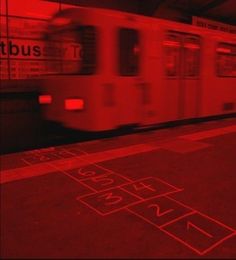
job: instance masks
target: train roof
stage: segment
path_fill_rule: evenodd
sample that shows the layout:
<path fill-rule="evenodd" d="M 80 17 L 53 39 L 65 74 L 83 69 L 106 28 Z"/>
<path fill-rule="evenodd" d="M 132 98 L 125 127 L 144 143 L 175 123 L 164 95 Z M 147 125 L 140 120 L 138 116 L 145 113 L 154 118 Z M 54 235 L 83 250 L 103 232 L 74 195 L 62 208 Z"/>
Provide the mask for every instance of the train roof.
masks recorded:
<path fill-rule="evenodd" d="M 79 7 L 73 7 L 71 8 L 65 9 L 56 13 L 52 19 L 60 17 L 66 17 L 71 19 L 75 23 L 80 21 L 81 17 L 85 17 L 87 18 L 93 16 L 101 17 L 103 19 L 107 17 L 108 19 L 114 18 L 123 20 L 125 19 L 131 22 L 142 24 L 146 24 L 150 27 L 160 26 L 167 27 L 171 27 L 172 30 L 179 30 L 185 32 L 192 32 L 202 34 L 207 34 L 214 35 L 220 38 L 224 38 L 225 37 L 230 38 L 236 40 L 236 34 L 233 33 L 210 29 L 197 26 L 191 24 L 187 24 L 154 17 L 150 17 L 121 11 L 108 9 L 99 8 Z"/>

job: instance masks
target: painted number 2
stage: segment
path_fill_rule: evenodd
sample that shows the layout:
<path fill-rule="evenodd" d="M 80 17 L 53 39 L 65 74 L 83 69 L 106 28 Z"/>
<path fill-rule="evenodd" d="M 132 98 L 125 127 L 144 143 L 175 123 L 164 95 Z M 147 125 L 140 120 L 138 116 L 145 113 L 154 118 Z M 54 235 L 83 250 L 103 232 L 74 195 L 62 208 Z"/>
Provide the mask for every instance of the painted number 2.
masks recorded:
<path fill-rule="evenodd" d="M 156 215 L 157 217 L 161 217 L 173 211 L 173 209 L 169 209 L 165 211 L 161 212 L 160 207 L 158 204 L 151 204 L 147 206 L 149 207 L 147 208 L 155 208 L 156 210 Z"/>

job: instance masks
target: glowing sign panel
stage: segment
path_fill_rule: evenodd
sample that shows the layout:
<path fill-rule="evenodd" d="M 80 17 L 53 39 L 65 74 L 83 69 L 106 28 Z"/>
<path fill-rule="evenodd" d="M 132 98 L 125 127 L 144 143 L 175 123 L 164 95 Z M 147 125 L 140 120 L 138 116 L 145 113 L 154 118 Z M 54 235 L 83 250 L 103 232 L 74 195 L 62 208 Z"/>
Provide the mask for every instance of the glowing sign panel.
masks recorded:
<path fill-rule="evenodd" d="M 9 31 L 7 36 L 6 25 L 6 16 L 0 16 L 1 35 L 0 44 L 0 79 L 22 79 L 41 76 L 48 73 L 75 72 L 79 70 L 81 61 L 82 51 L 81 45 L 72 37 L 67 37 L 66 40 L 57 40 L 52 43 L 47 41 L 43 38 L 45 34 L 47 26 L 47 21 L 40 19 L 33 19 L 21 17 L 16 17 L 8 16 Z M 62 68 L 60 63 L 65 61 Z"/>
<path fill-rule="evenodd" d="M 197 26 L 202 27 L 209 29 L 222 31 L 236 34 L 236 26 L 231 25 L 227 24 L 212 20 L 207 19 L 200 17 L 193 16 L 192 19 L 192 24 Z"/>

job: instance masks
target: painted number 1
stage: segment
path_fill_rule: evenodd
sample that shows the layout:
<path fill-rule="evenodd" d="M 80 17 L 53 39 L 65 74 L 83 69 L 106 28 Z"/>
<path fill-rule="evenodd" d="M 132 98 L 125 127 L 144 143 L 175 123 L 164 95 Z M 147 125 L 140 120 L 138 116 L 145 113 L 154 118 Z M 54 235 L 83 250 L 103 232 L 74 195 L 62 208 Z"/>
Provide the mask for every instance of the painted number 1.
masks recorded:
<path fill-rule="evenodd" d="M 188 221 L 187 224 L 187 230 L 190 230 L 188 229 L 193 228 L 200 232 L 204 235 L 210 238 L 214 237 L 213 236 L 204 230 L 197 226 L 192 223 L 193 222 Z"/>

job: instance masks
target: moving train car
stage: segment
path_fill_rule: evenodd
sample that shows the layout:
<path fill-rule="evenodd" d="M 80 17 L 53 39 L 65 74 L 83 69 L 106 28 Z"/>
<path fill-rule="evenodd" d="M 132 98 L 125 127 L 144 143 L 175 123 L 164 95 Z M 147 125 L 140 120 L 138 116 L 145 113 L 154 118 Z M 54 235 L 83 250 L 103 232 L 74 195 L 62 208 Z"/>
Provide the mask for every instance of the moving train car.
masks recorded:
<path fill-rule="evenodd" d="M 76 8 L 64 10 L 56 14 L 49 22 L 47 37 L 48 51 L 55 58 L 55 62 L 49 65 L 51 74 L 46 76 L 43 90 L 39 98 L 46 119 L 60 123 L 67 127 L 88 131 L 104 131 L 128 125 L 143 126 L 148 126 L 164 122 L 226 114 L 234 114 L 236 110 L 236 35 L 175 22 L 115 11 L 91 8 Z"/>

